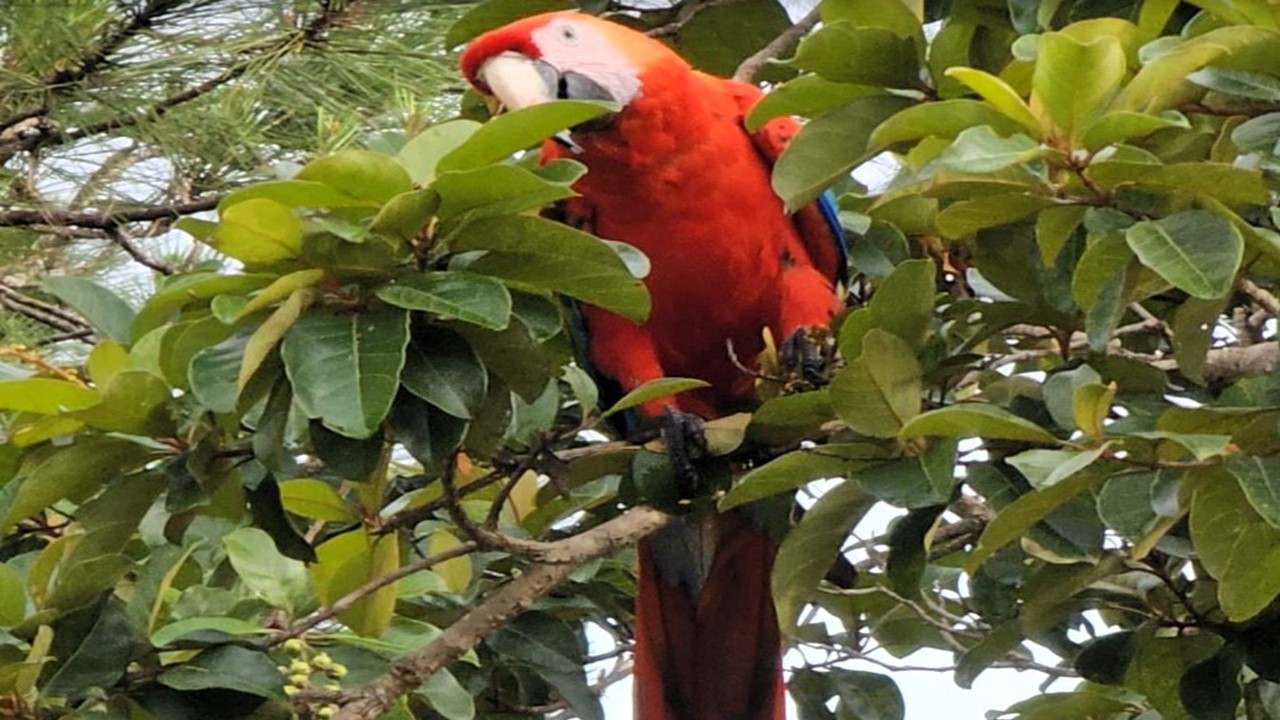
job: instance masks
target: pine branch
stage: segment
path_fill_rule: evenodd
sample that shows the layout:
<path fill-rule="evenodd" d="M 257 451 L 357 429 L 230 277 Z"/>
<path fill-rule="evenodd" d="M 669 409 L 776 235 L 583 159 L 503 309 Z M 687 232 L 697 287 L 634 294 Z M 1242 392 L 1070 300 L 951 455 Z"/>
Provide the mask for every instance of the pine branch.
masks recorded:
<path fill-rule="evenodd" d="M 26 227 L 44 225 L 67 226 L 110 231 L 126 223 L 175 219 L 198 212 L 214 209 L 222 197 L 214 196 L 185 203 L 166 205 L 124 207 L 106 211 L 69 210 L 64 208 L 14 209 L 0 211 L 0 227 Z"/>
<path fill-rule="evenodd" d="M 778 58 L 818 24 L 820 17 L 819 9 L 816 7 L 759 51 L 743 61 L 735 71 L 733 79 L 742 82 L 754 82 L 755 75 L 770 61 Z"/>
<path fill-rule="evenodd" d="M 92 328 L 84 321 L 77 316 L 56 305 L 35 299 L 15 289 L 0 283 L 0 307 L 15 312 L 53 329 L 61 334 L 76 338 L 83 338 L 92 332 Z"/>

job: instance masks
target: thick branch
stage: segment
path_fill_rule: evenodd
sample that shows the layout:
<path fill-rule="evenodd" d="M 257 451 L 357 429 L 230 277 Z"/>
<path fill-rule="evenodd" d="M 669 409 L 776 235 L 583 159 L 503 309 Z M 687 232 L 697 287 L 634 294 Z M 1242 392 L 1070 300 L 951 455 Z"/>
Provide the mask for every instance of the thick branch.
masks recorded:
<path fill-rule="evenodd" d="M 16 312 L 64 334 L 74 337 L 83 337 L 91 332 L 91 328 L 78 317 L 55 305 L 37 300 L 0 283 L 0 307 Z"/>
<path fill-rule="evenodd" d="M 398 660 L 387 674 L 340 697 L 342 707 L 334 720 L 372 720 L 381 716 L 402 696 L 417 688 L 432 675 L 478 644 L 486 634 L 508 622 L 529 608 L 533 603 L 565 580 L 584 563 L 634 543 L 667 523 L 671 517 L 652 508 L 639 507 L 586 532 L 551 544 L 542 558 L 461 618 L 425 647 Z"/>
<path fill-rule="evenodd" d="M 770 61 L 778 58 L 816 26 L 820 20 L 819 11 L 816 7 L 759 51 L 742 62 L 736 70 L 733 77 L 736 81 L 752 83 L 756 74 Z"/>

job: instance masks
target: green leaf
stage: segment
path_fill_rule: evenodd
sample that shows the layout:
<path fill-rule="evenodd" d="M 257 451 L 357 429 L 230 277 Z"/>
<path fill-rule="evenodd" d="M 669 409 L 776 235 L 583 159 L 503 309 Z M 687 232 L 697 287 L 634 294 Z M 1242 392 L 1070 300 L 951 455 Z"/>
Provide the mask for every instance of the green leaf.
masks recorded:
<path fill-rule="evenodd" d="M 351 196 L 322 182 L 295 179 L 268 181 L 253 184 L 230 193 L 219 202 L 218 207 L 220 211 L 251 199 L 268 199 L 292 208 L 298 207 L 331 209 L 357 207 L 367 207 L 371 204 L 366 200 Z M 208 233 L 196 235 L 201 240 L 207 239 Z"/>
<path fill-rule="evenodd" d="M 707 6 L 688 20 L 675 35 L 676 48 L 680 55 L 698 70 L 721 77 L 732 76 L 739 64 L 789 28 L 791 24 L 786 9 L 775 0 L 739 0 L 738 2 Z M 762 79 L 769 79 L 780 67 L 765 66 L 760 73 Z"/>
<path fill-rule="evenodd" d="M 296 176 L 295 180 L 320 182 L 371 207 L 380 206 L 400 194 L 412 190 L 412 184 L 407 171 L 393 160 L 385 155 L 362 149 L 348 149 L 311 161 Z"/>
<path fill-rule="evenodd" d="M 874 437 L 894 437 L 919 412 L 922 400 L 922 372 L 911 346 L 897 336 L 879 329 L 872 329 L 863 337 L 861 354 L 834 378 L 829 389 L 832 402 L 838 415 L 854 431 Z"/>
<path fill-rule="evenodd" d="M 329 538 L 316 548 L 318 561 L 308 566 L 316 594 L 322 603 L 330 604 L 369 581 L 400 568 L 399 541 L 394 535 L 372 537 L 362 528 Z M 392 583 L 363 597 L 349 609 L 339 613 L 338 618 L 358 634 L 365 637 L 381 636 L 393 620 L 399 583 Z"/>
<path fill-rule="evenodd" d="M 439 175 L 452 171 L 468 170 L 503 161 L 516 152 L 530 147 L 545 140 L 561 130 L 565 130 L 604 115 L 611 111 L 610 107 L 602 103 L 570 100 L 557 100 L 524 108 L 495 117 L 481 127 L 460 145 L 439 159 L 436 170 Z"/>
<path fill-rule="evenodd" d="M 1038 36 L 1036 61 L 1032 84 L 1031 107 L 1042 109 L 1054 126 L 1076 145 L 1085 132 L 1108 106 L 1119 90 L 1127 72 L 1127 60 L 1120 40 L 1113 36 L 1100 35 L 1087 42 L 1080 42 L 1064 33 L 1050 32 Z"/>
<path fill-rule="evenodd" d="M 42 282 L 44 287 L 74 309 L 89 322 L 102 337 L 107 337 L 122 343 L 128 343 L 131 337 L 130 332 L 135 316 L 134 310 L 114 292 L 87 278 L 70 276 L 46 277 Z"/>
<path fill-rule="evenodd" d="M 441 219 L 447 220 L 463 216 L 470 220 L 497 215 L 515 214 L 538 208 L 575 195 L 568 182 L 554 182 L 525 168 L 512 165 L 489 165 L 471 170 L 445 173 L 432 185 L 432 190 L 440 195 L 441 201 L 438 213 Z M 563 164 L 584 168 L 574 161 L 562 160 Z"/>
<path fill-rule="evenodd" d="M 221 211 L 218 225 L 211 238 L 213 247 L 224 254 L 246 263 L 269 263 L 296 257 L 302 246 L 303 223 L 289 207 L 273 200 L 262 198 L 255 198 L 231 206 Z"/>
<path fill-rule="evenodd" d="M 1232 96 L 1275 103 L 1280 101 L 1280 79 L 1269 75 L 1225 68 L 1209 67 L 1187 75 L 1188 81 L 1217 92 Z"/>
<path fill-rule="evenodd" d="M 845 105 L 808 122 L 787 146 L 775 165 L 772 182 L 774 190 L 784 200 L 787 210 L 793 212 L 808 205 L 833 183 L 842 178 L 872 153 L 868 145 L 872 133 L 881 123 L 899 111 L 914 104 L 911 100 L 884 95 L 857 98 Z"/>
<path fill-rule="evenodd" d="M 1188 210 L 1154 221 L 1141 221 L 1125 231 L 1126 242 L 1143 264 L 1177 287 L 1198 298 L 1211 299 L 1222 297 L 1230 290 L 1243 256 L 1243 238 L 1233 225 L 1215 215 L 1201 210 Z"/>
<path fill-rule="evenodd" d="M 0 626 L 11 627 L 19 624 L 26 616 L 27 597 L 24 580 L 21 574 L 7 563 L 0 563 Z"/>
<path fill-rule="evenodd" d="M 1106 477 L 1089 473 L 1075 475 L 1043 490 L 1036 490 L 1026 494 L 1001 509 L 996 518 L 988 524 L 975 548 L 968 559 L 966 567 L 971 574 L 988 558 L 1007 545 L 1026 535 L 1029 530 L 1056 510 L 1080 495 L 1100 484 Z"/>
<path fill-rule="evenodd" d="M 1180 113 L 1170 111 L 1156 115 L 1124 111 L 1108 112 L 1089 127 L 1082 139 L 1083 146 L 1091 152 L 1096 152 L 1108 146 L 1148 136 L 1159 130 L 1170 128 L 1190 129 L 1190 124 L 1186 117 Z"/>
<path fill-rule="evenodd" d="M 162 436 L 172 433 L 173 423 L 168 411 L 169 404 L 173 397 L 171 387 L 163 380 L 147 371 L 129 370 L 113 375 L 106 385 L 101 404 L 73 412 L 70 416 L 98 429 L 144 436 Z"/>
<path fill-rule="evenodd" d="M 936 217 L 937 228 L 945 238 L 962 239 L 985 229 L 1013 223 L 1045 209 L 1054 207 L 1058 204 L 1053 198 L 1022 193 L 1003 193 L 951 204 Z"/>
<path fill-rule="evenodd" d="M 487 31 L 500 27 L 518 19 L 540 13 L 574 8 L 576 6 L 569 0 L 487 0 L 471 9 L 448 29 L 445 38 L 445 48 L 452 49 L 471 40 Z"/>
<path fill-rule="evenodd" d="M 776 87 L 757 102 L 746 115 L 745 125 L 748 131 L 754 133 L 761 129 L 766 123 L 775 118 L 796 115 L 814 118 L 849 102 L 858 97 L 883 94 L 880 90 L 863 86 L 834 82 L 816 75 L 805 74 Z"/>
<path fill-rule="evenodd" d="M 872 672 L 833 668 L 827 671 L 839 699 L 837 710 L 839 718 L 855 718 L 859 720 L 902 720 L 905 716 L 905 702 L 895 681 L 887 675 Z"/>
<path fill-rule="evenodd" d="M 979 126 L 962 131 L 952 144 L 938 158 L 939 165 L 958 172 L 980 174 L 992 173 L 1014 165 L 1023 164 L 1039 158 L 1049 150 L 1026 135 L 1016 134 L 1006 138 L 999 136 L 988 126 Z"/>
<path fill-rule="evenodd" d="M 836 419 L 828 389 L 814 391 L 778 397 L 767 401 L 757 409 L 748 428 L 748 436 L 752 441 L 772 445 L 783 445 L 799 441 L 814 434 L 825 423 Z"/>
<path fill-rule="evenodd" d="M 879 87 L 909 88 L 919 84 L 919 67 L 916 46 L 911 37 L 903 37 L 888 29 L 877 27 L 858 27 L 848 22 L 834 22 L 804 37 L 790 63 L 795 67 L 818 74 L 831 81 Z"/>
<path fill-rule="evenodd" d="M 255 329 L 245 343 L 242 361 L 237 374 L 236 385 L 238 392 L 243 392 L 257 373 L 268 360 L 274 350 L 286 334 L 296 323 L 316 298 L 316 293 L 309 288 L 302 288 L 293 292 L 286 301 L 282 304 Z"/>
<path fill-rule="evenodd" d="M 870 312 L 871 326 L 892 333 L 902 340 L 916 353 L 922 349 L 932 330 L 937 277 L 936 266 L 930 258 L 900 262 L 888 277 L 880 284 L 868 305 Z M 847 357 L 856 357 L 862 353 L 862 337 L 856 345 L 846 345 L 842 332 L 841 341 L 841 352 L 849 351 Z"/>
<path fill-rule="evenodd" d="M 356 522 L 359 518 L 351 507 L 329 483 L 308 477 L 280 482 L 279 487 L 281 499 L 285 509 L 294 514 L 309 518 L 337 522 Z"/>
<path fill-rule="evenodd" d="M 381 311 L 347 316 L 311 315 L 297 322 L 285 337 L 281 352 L 299 406 L 308 417 L 322 419 L 327 427 L 348 437 L 360 439 L 369 437 L 377 431 L 389 412 L 398 386 L 408 340 L 408 312 Z"/>
<path fill-rule="evenodd" d="M 581 647 L 578 636 L 568 624 L 549 614 L 541 612 L 528 612 L 491 634 L 486 643 L 490 648 L 531 668 L 556 689 L 558 693 L 583 720 L 606 720 L 598 697 L 587 684 Z"/>
<path fill-rule="evenodd" d="M 957 80 L 967 86 L 998 111 L 1016 123 L 1033 137 L 1039 138 L 1044 135 L 1045 129 L 1022 97 L 1003 80 L 982 70 L 964 67 L 950 67 L 945 72 L 946 77 Z"/>
<path fill-rule="evenodd" d="M 929 137 L 953 139 L 969 128 L 988 125 L 998 136 L 1006 137 L 1017 133 L 1021 128 L 1016 122 L 988 104 L 970 99 L 953 99 L 936 102 L 924 103 L 907 108 L 890 117 L 878 126 L 872 134 L 869 141 L 871 147 L 884 148 L 897 143 L 916 141 Z"/>
<path fill-rule="evenodd" d="M 80 501 L 111 478 L 134 467 L 151 453 L 147 448 L 127 440 L 103 435 L 81 435 L 70 445 L 51 448 L 47 451 L 34 454 L 25 460 L 13 482 L 19 482 L 16 495 L 3 523 L 6 530 L 19 520 L 30 516 L 66 498 Z"/>
<path fill-rule="evenodd" d="M 262 530 L 255 528 L 240 528 L 225 536 L 222 541 L 229 561 L 244 584 L 256 595 L 275 607 L 290 610 L 297 609 L 308 594 L 306 574 L 303 563 L 286 557 L 280 554 L 270 536 Z"/>
<path fill-rule="evenodd" d="M 1215 470 L 1202 473 L 1194 478 L 1190 515 L 1191 538 L 1206 570 L 1218 581 L 1218 599 L 1223 611 L 1232 622 L 1245 621 L 1267 608 L 1280 592 L 1280 531 L 1270 525 L 1252 507 L 1239 483 L 1224 471 Z"/>
<path fill-rule="evenodd" d="M 1251 506 L 1271 527 L 1280 530 L 1280 459 L 1272 457 L 1259 457 L 1236 454 L 1227 458 L 1225 468 L 1237 479 Z"/>
<path fill-rule="evenodd" d="M 430 334 L 410 344 L 401 381 L 408 391 L 455 417 L 469 420 L 485 400 L 488 384 L 488 373 L 473 349 L 462 337 L 443 329 L 433 329 Z"/>
<path fill-rule="evenodd" d="M 65 412 L 89 407 L 102 401 L 103 397 L 98 391 L 70 381 L 50 378 L 33 377 L 24 379 L 0 381 L 0 410 L 27 412 L 48 415 L 55 415 Z"/>
<path fill-rule="evenodd" d="M 831 566 L 853 527 L 876 502 L 875 498 L 864 490 L 856 480 L 846 480 L 822 495 L 806 513 L 799 523 L 788 532 L 779 549 L 772 576 L 772 590 L 783 636 L 791 637 L 795 634 L 798 616 Z"/>
<path fill-rule="evenodd" d="M 1031 422 L 998 407 L 979 403 L 962 403 L 919 414 L 900 430 L 899 437 L 904 438 L 931 436 L 1015 440 L 1058 445 L 1058 440 L 1046 430 Z"/>
<path fill-rule="evenodd" d="M 668 377 L 648 381 L 633 389 L 615 403 L 603 413 L 601 417 L 606 417 L 638 406 L 645 403 L 670 397 L 683 392 L 711 386 L 705 381 L 701 379 Z"/>
<path fill-rule="evenodd" d="M 884 455 L 883 449 L 875 445 L 850 444 L 846 445 L 833 444 L 822 446 L 809 450 L 798 450 L 782 455 L 751 471 L 738 480 L 717 505 L 721 511 L 798 488 L 814 480 L 829 478 L 846 478 Z"/>
<path fill-rule="evenodd" d="M 430 704 L 433 712 L 448 720 L 472 720 L 475 716 L 475 701 L 470 689 L 460 683 L 448 669 L 443 668 L 436 672 L 417 690 L 417 694 L 425 697 Z"/>
<path fill-rule="evenodd" d="M 204 650 L 194 658 L 162 673 L 156 680 L 161 684 L 178 691 L 223 690 L 232 690 L 261 697 L 285 700 L 282 677 L 271 657 L 264 652 L 249 649 L 236 645 L 221 645 Z"/>
<path fill-rule="evenodd" d="M 232 617 L 192 617 L 167 624 L 153 632 L 149 639 L 153 647 L 162 648 L 190 634 L 212 631 L 240 636 L 252 636 L 264 634 L 266 630 L 259 624 Z"/>
<path fill-rule="evenodd" d="M 564 225 L 540 218 L 520 215 L 491 217 L 467 224 L 453 243 L 454 251 L 487 250 L 491 252 L 470 265 L 470 270 L 566 295 L 617 313 L 638 322 L 645 321 L 650 311 L 650 299 L 644 284 L 630 273 L 616 250 L 595 237 Z"/>
<path fill-rule="evenodd" d="M 398 162 L 406 169 L 413 183 L 422 186 L 430 185 L 435 179 L 437 166 L 441 158 L 461 145 L 480 128 L 481 124 L 472 120 L 458 119 L 431 126 L 416 135 L 407 142 L 394 158 Z"/>
<path fill-rule="evenodd" d="M 401 308 L 431 313 L 437 316 L 471 323 L 493 330 L 503 330 L 509 325 L 512 308 L 512 298 L 505 285 L 492 277 L 459 271 L 436 271 L 425 274 L 407 276 L 396 283 L 379 289 L 376 294 L 381 300 Z"/>
<path fill-rule="evenodd" d="M 1135 636 L 1135 652 L 1124 679 L 1125 686 L 1143 694 L 1164 720 L 1194 720 L 1180 700 L 1180 687 L 1186 671 L 1215 654 L 1222 645 L 1222 639 L 1214 633 L 1182 634 L 1175 636 L 1158 635 L 1152 630 L 1143 629 Z"/>
<path fill-rule="evenodd" d="M 57 697 L 81 698 L 92 693 L 95 688 L 108 688 L 114 686 L 126 672 L 133 649 L 134 633 L 119 599 L 112 597 L 92 608 L 83 612 L 93 617 L 74 634 L 55 631 L 55 655 L 59 661 L 51 675 L 41 688 L 42 695 Z M 59 625 L 70 625 L 65 617 Z"/>

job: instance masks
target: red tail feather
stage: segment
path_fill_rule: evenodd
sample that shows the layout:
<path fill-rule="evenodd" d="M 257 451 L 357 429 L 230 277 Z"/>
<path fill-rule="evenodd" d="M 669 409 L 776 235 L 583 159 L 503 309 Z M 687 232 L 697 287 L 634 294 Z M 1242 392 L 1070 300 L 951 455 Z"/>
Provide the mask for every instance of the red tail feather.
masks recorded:
<path fill-rule="evenodd" d="M 770 586 L 771 571 L 777 548 L 772 538 L 741 513 L 692 520 L 641 542 L 639 547 L 640 577 L 637 598 L 635 689 L 637 720 L 783 720 L 785 712 L 781 670 L 780 638 Z M 699 591 L 696 565 L 701 557 L 709 566 Z"/>

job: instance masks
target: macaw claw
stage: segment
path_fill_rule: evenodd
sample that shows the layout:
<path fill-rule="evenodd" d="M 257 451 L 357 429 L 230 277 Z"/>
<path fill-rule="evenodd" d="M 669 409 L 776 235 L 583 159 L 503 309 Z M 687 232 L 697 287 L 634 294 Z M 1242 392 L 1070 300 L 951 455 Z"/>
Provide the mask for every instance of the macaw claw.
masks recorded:
<path fill-rule="evenodd" d="M 698 416 L 669 407 L 658 417 L 659 431 L 667 450 L 681 497 L 691 499 L 701 494 L 703 479 L 698 469 L 699 462 L 708 456 L 708 448 L 703 419 Z"/>
<path fill-rule="evenodd" d="M 834 370 L 838 369 L 835 343 L 829 331 L 823 328 L 802 327 L 797 329 L 783 341 L 778 350 L 778 358 L 782 376 L 786 379 L 785 393 L 790 394 L 819 388 L 829 384 Z"/>

